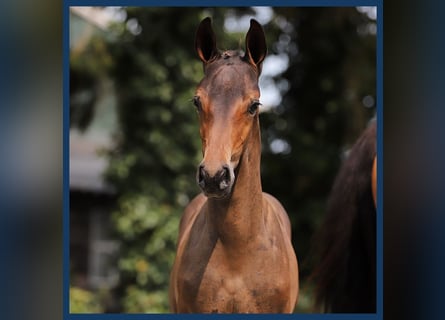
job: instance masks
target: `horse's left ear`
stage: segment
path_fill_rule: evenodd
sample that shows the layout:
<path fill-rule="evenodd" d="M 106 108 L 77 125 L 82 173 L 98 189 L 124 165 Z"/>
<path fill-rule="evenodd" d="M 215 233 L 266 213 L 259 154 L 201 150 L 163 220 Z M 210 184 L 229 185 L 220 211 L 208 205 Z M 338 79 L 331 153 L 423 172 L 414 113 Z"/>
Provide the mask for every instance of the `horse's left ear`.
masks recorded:
<path fill-rule="evenodd" d="M 245 57 L 247 61 L 256 66 L 260 74 L 261 71 L 261 65 L 267 53 L 267 48 L 265 36 L 262 26 L 254 19 L 250 19 L 250 27 L 247 33 L 246 38 L 246 52 Z"/>

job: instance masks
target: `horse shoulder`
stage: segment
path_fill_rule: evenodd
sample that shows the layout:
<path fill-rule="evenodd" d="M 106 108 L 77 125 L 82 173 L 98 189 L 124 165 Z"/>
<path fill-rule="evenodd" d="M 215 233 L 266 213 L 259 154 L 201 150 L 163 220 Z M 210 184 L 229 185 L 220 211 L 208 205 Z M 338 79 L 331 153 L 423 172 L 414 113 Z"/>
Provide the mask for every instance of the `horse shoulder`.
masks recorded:
<path fill-rule="evenodd" d="M 278 287 L 281 287 L 282 292 L 287 292 L 285 295 L 289 294 L 287 301 L 286 312 L 292 312 L 298 299 L 299 285 L 298 273 L 299 273 L 297 258 L 291 240 L 291 225 L 288 214 L 280 202 L 276 198 L 269 194 L 263 192 L 263 202 L 267 211 L 266 217 L 267 215 L 268 225 L 278 225 L 283 235 L 282 240 L 285 248 L 283 254 L 284 259 L 287 260 L 286 267 L 280 271 L 283 277 L 281 280 L 281 286 L 279 277 L 275 278 Z"/>
<path fill-rule="evenodd" d="M 276 198 L 271 195 L 267 193 L 263 192 L 263 202 L 267 203 L 266 204 L 266 208 L 268 206 L 270 211 L 277 219 L 282 229 L 285 230 L 289 237 L 290 239 L 291 235 L 291 225 L 288 214 L 282 205 Z"/>
<path fill-rule="evenodd" d="M 207 198 L 201 193 L 194 198 L 192 200 L 187 206 L 184 210 L 180 222 L 179 227 L 178 244 L 180 243 L 184 235 L 193 223 L 205 202 L 206 202 Z"/>
<path fill-rule="evenodd" d="M 203 194 L 199 194 L 190 202 L 184 210 L 180 221 L 179 228 L 178 238 L 177 243 L 177 253 L 173 267 L 170 277 L 169 297 L 170 303 L 170 308 L 172 312 L 178 312 L 178 303 L 177 299 L 178 295 L 177 291 L 178 289 L 177 285 L 178 267 L 184 249 L 184 245 L 190 233 L 191 227 L 200 212 L 202 207 L 205 203 L 207 199 Z"/>

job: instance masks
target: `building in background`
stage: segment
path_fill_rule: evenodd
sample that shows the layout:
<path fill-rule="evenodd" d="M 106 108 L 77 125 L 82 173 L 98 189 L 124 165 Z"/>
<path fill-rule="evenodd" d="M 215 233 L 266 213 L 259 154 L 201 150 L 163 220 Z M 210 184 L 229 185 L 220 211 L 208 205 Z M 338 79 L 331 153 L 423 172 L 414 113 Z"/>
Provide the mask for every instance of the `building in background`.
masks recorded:
<path fill-rule="evenodd" d="M 103 175 L 107 165 L 106 157 L 100 156 L 100 151 L 112 145 L 112 133 L 116 128 L 116 102 L 112 82 L 103 76 L 90 87 L 86 81 L 78 85 L 84 78 L 81 70 L 70 68 L 70 114 L 72 118 L 76 116 L 76 100 L 91 99 L 90 107 L 92 111 L 88 125 L 83 130 L 75 126 L 70 126 L 70 159 L 69 163 L 70 207 L 70 284 L 74 286 L 89 290 L 111 290 L 118 284 L 117 255 L 119 244 L 110 233 L 110 218 L 116 199 L 113 189 L 105 182 Z M 92 37 L 106 37 L 109 18 L 103 10 L 87 7 L 70 7 L 70 54 L 83 54 L 87 47 L 88 43 Z"/>

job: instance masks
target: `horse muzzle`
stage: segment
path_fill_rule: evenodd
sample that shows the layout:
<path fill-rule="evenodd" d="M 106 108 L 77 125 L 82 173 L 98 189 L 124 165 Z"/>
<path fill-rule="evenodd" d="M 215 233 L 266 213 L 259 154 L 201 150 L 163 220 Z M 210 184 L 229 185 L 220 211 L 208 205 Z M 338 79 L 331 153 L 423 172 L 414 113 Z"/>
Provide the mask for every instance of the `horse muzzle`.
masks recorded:
<path fill-rule="evenodd" d="M 226 198 L 231 192 L 233 184 L 235 178 L 233 169 L 228 165 L 223 165 L 219 169 L 211 171 L 203 164 L 198 167 L 197 176 L 197 182 L 200 187 L 206 196 L 210 198 Z"/>

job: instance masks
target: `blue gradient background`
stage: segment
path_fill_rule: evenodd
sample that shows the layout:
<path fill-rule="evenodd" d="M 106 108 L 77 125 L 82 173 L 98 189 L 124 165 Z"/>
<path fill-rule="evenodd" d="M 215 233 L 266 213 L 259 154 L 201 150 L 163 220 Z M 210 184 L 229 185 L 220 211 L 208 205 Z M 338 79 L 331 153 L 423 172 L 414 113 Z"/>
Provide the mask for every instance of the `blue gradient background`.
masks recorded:
<path fill-rule="evenodd" d="M 22 0 L 11 2 L 2 1 L 0 5 L 0 279 L 0 319 L 62 319 L 63 292 L 62 287 L 62 242 L 63 178 L 62 173 L 63 147 L 63 89 L 62 2 L 53 0 L 38 1 Z M 390 1 L 384 0 L 384 128 L 384 196 L 384 319 L 442 319 L 445 283 L 445 65 L 445 3 L 441 1 Z"/>
<path fill-rule="evenodd" d="M 443 61 L 445 54 L 445 23 L 444 14 L 445 5 L 443 1 L 384 1 L 384 164 L 384 314 L 386 319 L 443 319 L 445 312 L 443 307 L 445 259 L 445 124 L 445 65 Z"/>
<path fill-rule="evenodd" d="M 58 1 L 39 1 L 20 0 L 18 1 L 0 1 L 0 270 L 0 319 L 62 319 L 62 148 L 62 3 Z"/>

